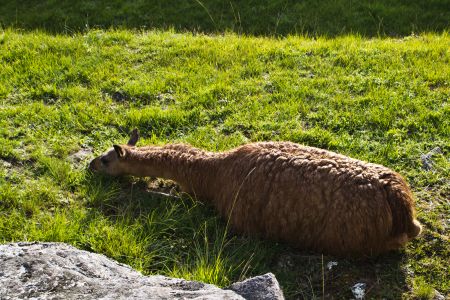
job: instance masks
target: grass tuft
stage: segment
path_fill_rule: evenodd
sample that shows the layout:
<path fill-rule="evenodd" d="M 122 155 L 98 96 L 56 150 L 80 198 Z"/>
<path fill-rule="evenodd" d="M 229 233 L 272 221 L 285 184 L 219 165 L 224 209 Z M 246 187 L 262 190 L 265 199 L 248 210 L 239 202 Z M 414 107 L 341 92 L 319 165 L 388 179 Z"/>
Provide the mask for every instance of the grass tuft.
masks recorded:
<path fill-rule="evenodd" d="M 415 297 L 417 297 L 417 299 L 426 300 L 433 299 L 435 294 L 435 291 L 432 286 L 429 285 L 423 277 L 418 277 L 414 279 L 413 288 Z"/>

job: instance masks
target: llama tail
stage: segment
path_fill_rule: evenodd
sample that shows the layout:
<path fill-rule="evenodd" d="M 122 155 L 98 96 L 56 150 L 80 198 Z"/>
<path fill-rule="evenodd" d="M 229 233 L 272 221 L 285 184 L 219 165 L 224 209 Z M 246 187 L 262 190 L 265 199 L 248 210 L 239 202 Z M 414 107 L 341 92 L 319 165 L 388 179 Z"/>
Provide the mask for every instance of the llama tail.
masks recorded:
<path fill-rule="evenodd" d="M 410 231 L 408 233 L 408 237 L 411 239 L 419 235 L 422 231 L 422 226 L 417 219 L 414 219 L 413 222 L 412 226 L 410 226 Z"/>
<path fill-rule="evenodd" d="M 412 239 L 420 234 L 422 230 L 422 226 L 415 217 L 415 212 L 413 195 L 404 179 L 398 173 L 392 173 L 382 179 L 386 180 L 386 190 L 388 194 L 388 199 L 393 219 L 392 226 L 391 236 L 398 236 L 406 234 L 408 240 Z"/>
<path fill-rule="evenodd" d="M 391 173 L 384 176 L 383 181 L 385 181 L 385 189 L 387 193 L 388 201 L 392 216 L 392 229 L 391 227 L 390 237 L 385 245 L 386 249 L 391 250 L 404 247 L 406 243 L 420 234 L 422 230 L 422 226 L 415 217 L 414 200 L 411 192 L 405 180 L 398 173 Z"/>

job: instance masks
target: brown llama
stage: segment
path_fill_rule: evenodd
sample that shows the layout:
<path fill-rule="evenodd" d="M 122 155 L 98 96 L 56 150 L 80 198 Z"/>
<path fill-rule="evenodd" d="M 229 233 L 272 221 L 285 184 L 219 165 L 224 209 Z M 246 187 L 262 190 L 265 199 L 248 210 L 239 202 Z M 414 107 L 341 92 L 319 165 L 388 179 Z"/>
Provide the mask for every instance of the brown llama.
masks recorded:
<path fill-rule="evenodd" d="M 233 229 L 240 233 L 261 236 L 287 243 L 295 247 L 338 256 L 371 256 L 402 247 L 421 232 L 421 224 L 416 220 L 412 194 L 405 181 L 399 174 L 383 166 L 354 159 L 329 151 L 288 142 L 263 142 L 247 144 L 226 152 L 212 153 L 181 144 L 158 146 L 135 147 L 139 137 L 135 128 L 127 145 L 116 145 L 90 163 L 91 170 L 113 175 L 125 175 L 161 177 L 173 180 L 180 184 L 182 190 L 201 200 L 211 203 L 224 218 L 228 218 Z"/>

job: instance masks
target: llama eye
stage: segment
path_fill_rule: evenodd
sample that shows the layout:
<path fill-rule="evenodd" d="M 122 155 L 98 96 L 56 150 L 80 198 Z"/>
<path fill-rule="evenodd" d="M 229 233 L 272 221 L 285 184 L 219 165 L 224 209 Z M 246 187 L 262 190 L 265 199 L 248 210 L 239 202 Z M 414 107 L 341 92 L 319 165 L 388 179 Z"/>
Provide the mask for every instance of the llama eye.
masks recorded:
<path fill-rule="evenodd" d="M 108 164 L 109 161 L 104 157 L 100 157 L 102 158 L 100 159 L 103 165 L 104 163 L 104 165 Z"/>

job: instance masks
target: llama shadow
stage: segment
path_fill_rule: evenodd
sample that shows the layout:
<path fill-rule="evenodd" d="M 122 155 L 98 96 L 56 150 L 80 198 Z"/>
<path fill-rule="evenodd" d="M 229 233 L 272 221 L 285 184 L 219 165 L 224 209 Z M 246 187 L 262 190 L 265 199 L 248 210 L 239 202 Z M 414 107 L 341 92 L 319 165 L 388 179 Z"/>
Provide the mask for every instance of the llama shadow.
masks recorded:
<path fill-rule="evenodd" d="M 355 299 L 353 291 L 357 284 L 361 284 L 366 299 L 401 299 L 403 293 L 407 291 L 406 276 L 401 263 L 406 259 L 403 254 L 397 252 L 382 255 L 376 258 L 366 259 L 345 259 L 319 255 L 302 253 L 294 249 L 286 248 L 280 251 L 271 264 L 272 271 L 276 274 L 279 282 L 289 284 L 283 288 L 287 299 Z"/>
<path fill-rule="evenodd" d="M 164 1 L 105 1 L 97 0 L 91 1 L 83 0 L 74 5 L 69 1 L 63 1 L 57 5 L 50 1 L 19 1 L 5 0 L 0 9 L 0 18 L 2 25 L 34 30 L 71 34 L 91 28 L 106 28 L 115 27 L 139 30 L 144 29 L 173 29 L 180 31 L 211 33 L 234 32 L 240 34 L 270 36 L 285 36 L 295 34 L 303 34 L 309 36 L 335 36 L 353 34 L 370 37 L 381 35 L 396 36 L 404 36 L 416 32 L 444 32 L 449 26 L 450 13 L 446 1 L 371 1 L 316 1 L 312 0 L 300 1 L 278 1 L 264 0 L 257 3 L 253 1 L 221 1 L 217 0 L 189 1 L 168 0 Z"/>
<path fill-rule="evenodd" d="M 97 195 L 99 187 L 106 187 L 105 194 L 110 193 L 111 197 L 101 198 L 87 203 L 93 216 L 101 214 L 113 224 L 117 222 L 119 226 L 123 226 L 124 220 L 131 223 L 126 226 L 143 228 L 139 232 L 139 238 L 148 238 L 149 250 L 154 261 L 143 272 L 163 274 L 169 270 L 180 267 L 191 270 L 206 262 L 205 268 L 214 268 L 214 264 L 226 261 L 225 266 L 232 266 L 245 265 L 246 260 L 250 259 L 258 244 L 234 235 L 228 228 L 226 222 L 217 216 L 212 207 L 196 200 L 186 194 L 179 192 L 178 187 L 172 181 L 127 177 L 115 178 L 99 175 L 89 177 L 88 185 L 93 185 Z M 231 267 L 226 275 L 235 281 L 246 275 L 245 270 Z M 89 250 L 89 244 L 84 246 Z"/>
<path fill-rule="evenodd" d="M 207 258 L 219 255 L 227 260 L 230 265 L 235 267 L 230 276 L 231 283 L 247 277 L 271 272 L 275 274 L 282 287 L 287 299 L 349 299 L 354 298 L 351 288 L 358 283 L 363 283 L 367 298 L 399 299 L 407 289 L 404 269 L 405 255 L 398 251 L 374 258 L 362 260 L 343 259 L 309 253 L 295 249 L 283 244 L 251 237 L 244 237 L 233 233 L 227 226 L 226 222 L 217 216 L 212 208 L 186 195 L 179 193 L 175 184 L 169 181 L 126 177 L 113 179 L 101 176 L 93 179 L 91 184 L 113 187 L 115 194 L 109 199 L 92 204 L 93 208 L 114 222 L 118 215 L 126 215 L 142 226 L 148 226 L 146 216 L 152 216 L 155 226 L 159 226 L 160 234 L 157 238 L 167 244 L 168 252 L 164 250 L 154 257 L 166 260 L 162 265 L 179 264 L 181 258 L 185 259 L 203 253 Z M 159 273 L 164 271 L 156 261 L 147 272 Z M 209 262 L 214 265 L 214 259 Z M 153 236 L 155 231 L 151 229 Z"/>

